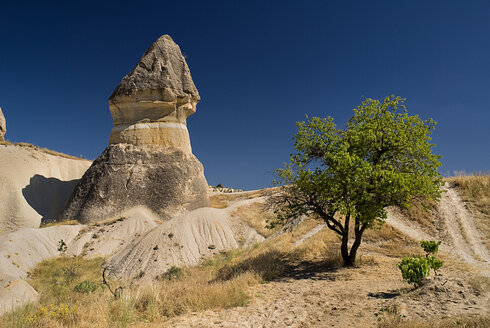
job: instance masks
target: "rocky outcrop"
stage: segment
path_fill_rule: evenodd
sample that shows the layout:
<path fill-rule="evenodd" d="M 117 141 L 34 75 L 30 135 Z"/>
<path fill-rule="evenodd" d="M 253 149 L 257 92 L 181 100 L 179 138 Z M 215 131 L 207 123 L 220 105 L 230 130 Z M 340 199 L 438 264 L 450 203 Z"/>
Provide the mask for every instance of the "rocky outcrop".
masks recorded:
<path fill-rule="evenodd" d="M 188 67 L 178 45 L 174 43 L 170 36 L 164 35 L 148 48 L 136 67 L 125 77 L 112 93 L 109 99 L 109 105 L 114 125 L 110 138 L 110 143 L 129 143 L 137 145 L 157 144 L 166 147 L 173 147 L 178 148 L 191 154 L 190 140 L 186 126 L 186 120 L 188 116 L 196 112 L 196 105 L 200 100 L 199 94 L 194 84 Z"/>
<path fill-rule="evenodd" d="M 165 219 L 176 213 L 207 206 L 209 202 L 206 182 L 203 171 L 203 166 L 194 155 L 176 149 L 160 150 L 128 144 L 112 144 L 96 159 L 75 189 L 63 214 L 64 218 L 75 219 L 83 223 L 87 223 L 99 221 L 113 217 L 136 206 L 144 206 Z"/>
<path fill-rule="evenodd" d="M 6 120 L 2 112 L 1 107 L 0 109 L 0 141 L 5 141 L 4 136 L 6 132 Z"/>
<path fill-rule="evenodd" d="M 196 111 L 196 105 L 200 99 L 198 92 L 192 80 L 189 69 L 179 48 L 168 35 L 164 35 L 148 48 L 136 66 L 121 82 L 115 89 L 109 99 L 109 106 L 114 124 L 109 141 L 109 146 L 91 166 L 75 189 L 63 213 L 58 219 L 75 219 L 83 223 L 95 222 L 110 218 L 137 206 L 144 206 L 164 219 L 168 218 L 177 213 L 191 210 L 209 205 L 208 188 L 202 165 L 192 153 L 189 135 L 186 126 L 186 118 Z"/>

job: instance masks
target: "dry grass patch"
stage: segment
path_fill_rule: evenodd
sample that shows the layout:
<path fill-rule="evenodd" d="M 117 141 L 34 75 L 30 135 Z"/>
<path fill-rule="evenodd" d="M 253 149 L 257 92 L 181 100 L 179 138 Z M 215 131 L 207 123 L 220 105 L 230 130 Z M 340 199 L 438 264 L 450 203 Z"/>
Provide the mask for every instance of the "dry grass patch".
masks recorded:
<path fill-rule="evenodd" d="M 267 211 L 264 206 L 261 202 L 256 202 L 249 205 L 245 205 L 238 208 L 231 214 L 238 217 L 245 222 L 263 236 L 267 238 L 277 231 L 281 227 L 276 227 L 271 229 L 267 228 L 268 220 L 274 219 L 275 215 L 272 213 Z"/>
<path fill-rule="evenodd" d="M 401 213 L 409 219 L 414 221 L 426 230 L 430 231 L 431 233 L 435 233 L 437 225 L 440 221 L 437 214 L 437 202 L 432 200 L 426 200 L 422 201 L 418 200 L 414 200 L 410 202 L 410 203 L 408 208 L 402 208 Z"/>
<path fill-rule="evenodd" d="M 246 305 L 250 298 L 247 291 L 250 286 L 269 280 L 283 273 L 285 267 L 280 262 L 280 254 L 270 245 L 254 245 L 253 247 L 225 252 L 216 255 L 198 266 L 172 269 L 180 274 L 164 275 L 150 286 L 141 288 L 128 282 L 114 281 L 110 282 L 113 287 L 125 285 L 120 298 L 116 299 L 110 294 L 106 286 L 102 284 L 102 267 L 104 259 L 85 259 L 81 257 L 61 257 L 41 262 L 31 273 L 29 282 L 40 292 L 39 304 L 29 305 L 15 310 L 0 317 L 0 327 L 125 327 L 154 322 L 164 323 L 168 318 L 190 312 L 221 309 Z M 225 268 L 232 268 L 236 263 L 242 270 L 235 270 L 225 280 L 222 276 Z M 277 243 L 283 246 L 289 242 L 287 238 Z"/>
<path fill-rule="evenodd" d="M 53 226 L 68 225 L 78 225 L 81 223 L 75 220 L 65 220 L 63 221 L 54 221 L 46 223 L 41 223 L 40 228 L 45 228 Z"/>
<path fill-rule="evenodd" d="M 221 209 L 225 208 L 229 206 L 227 199 L 226 194 L 216 193 L 218 194 L 213 194 L 209 197 L 210 201 L 210 207 L 214 208 Z"/>
<path fill-rule="evenodd" d="M 458 188 L 458 190 L 463 200 L 468 203 L 472 207 L 487 216 L 490 216 L 490 175 L 470 175 L 468 176 L 460 176 L 448 178 L 445 180 L 449 183 Z"/>
<path fill-rule="evenodd" d="M 229 206 L 229 204 L 235 202 L 243 200 L 253 199 L 257 198 L 271 195 L 278 190 L 277 186 L 276 188 L 270 188 L 258 190 L 228 193 L 223 193 L 217 192 L 211 193 L 210 197 L 211 207 L 218 208 L 225 208 Z"/>

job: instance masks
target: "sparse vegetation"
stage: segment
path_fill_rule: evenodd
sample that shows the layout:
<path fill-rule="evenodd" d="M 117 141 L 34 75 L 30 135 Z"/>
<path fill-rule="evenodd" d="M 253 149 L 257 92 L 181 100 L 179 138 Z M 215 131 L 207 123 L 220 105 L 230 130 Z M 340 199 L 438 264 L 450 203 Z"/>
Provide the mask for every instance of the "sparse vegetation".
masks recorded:
<path fill-rule="evenodd" d="M 60 253 L 63 257 L 67 249 L 67 246 L 63 239 L 61 239 L 58 243 L 58 247 L 57 249 L 59 253 Z"/>
<path fill-rule="evenodd" d="M 329 246 L 325 243 L 326 237 L 320 233 L 310 239 L 315 243 L 314 248 L 309 248 L 309 242 L 295 248 L 294 243 L 295 239 L 315 225 L 315 220 L 307 220 L 293 232 L 288 232 L 265 242 L 247 247 L 217 254 L 195 267 L 182 267 L 173 266 L 156 282 L 152 286 L 141 289 L 128 283 L 126 288 L 122 290 L 119 298 L 114 298 L 102 283 L 103 258 L 85 259 L 81 257 L 60 257 L 41 262 L 31 274 L 29 282 L 40 292 L 41 297 L 38 305 L 31 305 L 7 314 L 1 318 L 6 322 L 13 316 L 26 327 L 50 327 L 59 326 L 78 327 L 82 322 L 88 327 L 99 327 L 112 326 L 127 327 L 139 322 L 161 322 L 171 317 L 192 311 L 202 311 L 210 309 L 219 309 L 246 305 L 251 297 L 248 291 L 250 286 L 275 279 L 282 276 L 297 263 L 305 260 L 318 261 L 334 266 L 340 263 L 339 253 L 332 253 L 329 260 L 325 261 L 325 255 Z M 69 315 L 61 317 L 51 316 L 40 317 L 37 313 L 46 307 L 65 308 L 65 304 L 70 311 Z M 122 283 L 114 281 L 110 284 L 119 285 Z"/>
<path fill-rule="evenodd" d="M 115 299 L 101 282 L 101 276 L 103 259 L 90 260 L 70 257 L 62 257 L 42 262 L 30 275 L 30 282 L 41 294 L 40 304 L 25 306 L 7 314 L 0 318 L 0 327 L 148 327 L 171 326 L 172 318 L 191 312 L 222 309 L 246 305 L 254 295 L 250 287 L 293 274 L 297 270 L 311 266 L 336 273 L 328 279 L 341 280 L 359 279 L 351 275 L 359 274 L 365 282 L 366 276 L 364 269 L 343 269 L 341 256 L 338 247 L 334 247 L 338 240 L 338 236 L 326 227 L 311 236 L 307 233 L 319 225 L 319 221 L 312 218 L 306 218 L 293 230 L 246 248 L 219 253 L 195 267 L 171 267 L 163 277 L 149 286 L 142 288 L 127 283 L 119 298 Z M 384 225 L 385 232 L 373 232 L 373 240 L 377 245 L 376 252 L 389 251 L 392 256 L 405 252 L 405 243 L 398 234 L 395 244 L 389 244 L 393 233 Z M 387 260 L 376 255 L 358 259 L 369 272 L 378 272 L 381 266 L 394 268 L 394 259 Z M 389 313 L 385 311 L 379 327 L 397 327 L 396 322 L 401 327 L 413 327 L 413 321 L 409 321 L 395 312 Z M 476 323 L 473 327 L 485 327 L 477 324 L 488 322 L 486 318 L 463 318 L 451 320 L 447 318 L 446 322 Z M 474 280 L 475 289 L 483 293 L 488 289 L 488 282 Z M 65 313 L 63 316 L 47 315 L 40 315 L 42 309 L 49 309 Z M 124 282 L 112 281 L 112 285 L 119 286 Z M 299 240 L 307 237 L 306 241 L 298 245 Z"/>
<path fill-rule="evenodd" d="M 74 288 L 75 291 L 81 293 L 92 293 L 98 288 L 98 284 L 94 282 L 89 280 L 86 280 L 76 285 Z"/>
<path fill-rule="evenodd" d="M 182 269 L 179 267 L 175 266 L 171 266 L 161 277 L 166 280 L 174 280 L 178 279 L 182 277 Z"/>
<path fill-rule="evenodd" d="M 42 223 L 46 221 L 43 220 L 41 223 L 40 228 L 45 228 L 53 226 L 68 225 L 79 225 L 80 223 L 78 221 L 74 220 L 54 221 L 51 221 L 47 223 Z"/>
<path fill-rule="evenodd" d="M 274 218 L 274 214 L 265 210 L 264 206 L 261 202 L 257 202 L 251 204 L 242 206 L 236 209 L 233 213 L 233 215 L 238 217 L 247 224 L 254 229 L 260 234 L 265 237 L 269 237 L 281 227 L 277 226 L 273 228 L 268 228 L 268 222 Z"/>

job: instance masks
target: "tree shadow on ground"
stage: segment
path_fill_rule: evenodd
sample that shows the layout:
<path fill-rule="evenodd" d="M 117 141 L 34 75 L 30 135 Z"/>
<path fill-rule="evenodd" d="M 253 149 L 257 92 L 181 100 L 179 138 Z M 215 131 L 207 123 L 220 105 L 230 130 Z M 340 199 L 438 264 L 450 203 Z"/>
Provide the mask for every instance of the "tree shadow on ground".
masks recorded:
<path fill-rule="evenodd" d="M 386 292 L 368 293 L 368 296 L 371 297 L 379 299 L 389 299 L 397 297 L 401 295 L 401 292 L 398 290 L 391 290 L 393 291 Z"/>
<path fill-rule="evenodd" d="M 330 259 L 320 261 L 303 261 L 293 265 L 288 266 L 286 273 L 283 278 L 288 278 L 298 280 L 308 279 L 313 280 L 324 280 L 335 281 L 337 272 L 341 266 L 339 265 L 338 261 Z"/>
<path fill-rule="evenodd" d="M 237 263 L 232 264 L 228 264 L 219 270 L 215 281 L 224 281 L 229 280 L 241 274 L 248 272 L 252 272 L 256 274 L 265 281 L 270 281 L 280 279 L 292 279 L 299 280 L 303 279 L 324 280 L 335 280 L 335 273 L 340 266 L 337 258 L 326 259 L 321 261 L 301 261 L 287 256 L 283 253 L 277 250 L 270 250 L 252 257 L 247 258 Z"/>
<path fill-rule="evenodd" d="M 22 189 L 22 194 L 29 205 L 38 213 L 42 216 L 42 221 L 52 220 L 60 214 L 64 208 L 71 194 L 79 179 L 69 181 L 65 181 L 55 178 L 47 178 L 41 175 L 37 174 L 30 178 L 30 181 L 28 185 Z"/>

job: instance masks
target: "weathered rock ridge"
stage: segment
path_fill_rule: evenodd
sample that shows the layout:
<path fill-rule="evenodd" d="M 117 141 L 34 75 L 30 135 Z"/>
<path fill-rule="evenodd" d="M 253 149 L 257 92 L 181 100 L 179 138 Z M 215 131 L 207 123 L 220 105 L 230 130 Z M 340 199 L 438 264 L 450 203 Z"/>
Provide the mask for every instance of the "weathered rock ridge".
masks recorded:
<path fill-rule="evenodd" d="M 4 136 L 6 132 L 6 120 L 2 112 L 1 107 L 0 109 L 0 141 L 5 141 Z"/>
<path fill-rule="evenodd" d="M 168 35 L 164 35 L 149 47 L 133 70 L 123 78 L 110 97 L 109 104 L 114 126 L 110 135 L 109 146 L 91 166 L 75 189 L 64 211 L 57 219 L 75 219 L 84 223 L 96 222 L 113 217 L 136 206 L 144 206 L 165 219 L 177 213 L 195 209 L 209 205 L 208 187 L 204 174 L 203 166 L 192 153 L 190 140 L 186 125 L 186 118 L 196 111 L 196 105 L 200 99 L 198 92 L 192 80 L 189 69 L 179 48 Z"/>

